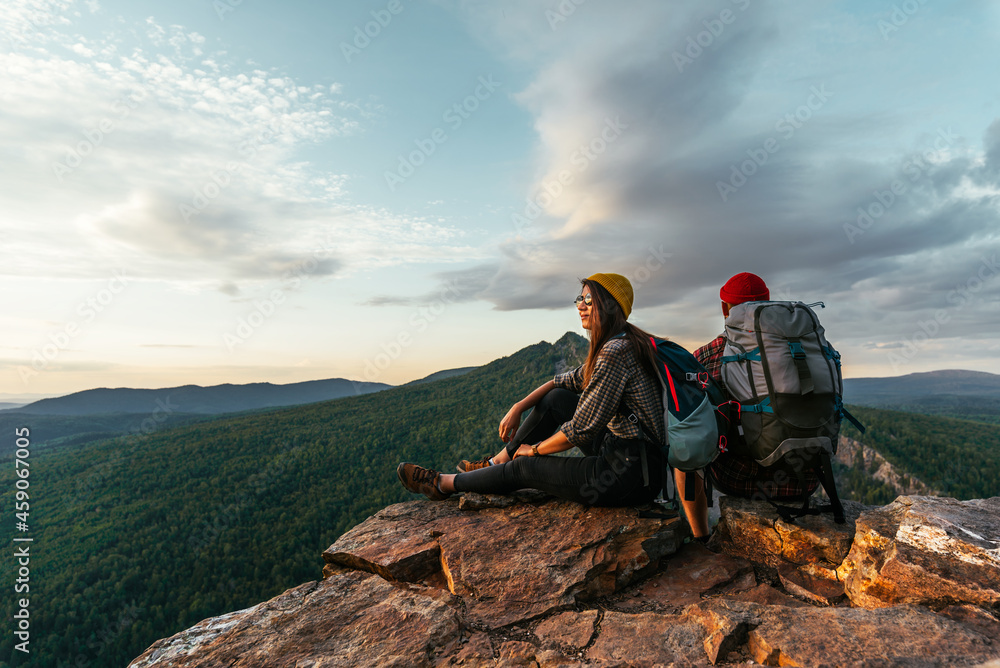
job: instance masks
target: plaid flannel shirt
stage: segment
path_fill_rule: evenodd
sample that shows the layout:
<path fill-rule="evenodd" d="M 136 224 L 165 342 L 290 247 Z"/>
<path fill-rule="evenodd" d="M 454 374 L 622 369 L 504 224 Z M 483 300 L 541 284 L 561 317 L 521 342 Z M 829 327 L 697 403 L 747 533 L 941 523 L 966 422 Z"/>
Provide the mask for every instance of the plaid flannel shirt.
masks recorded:
<path fill-rule="evenodd" d="M 662 391 L 656 378 L 651 377 L 641 366 L 627 340 L 614 338 L 606 342 L 598 355 L 589 384 L 583 387 L 583 366 L 554 377 L 555 387 L 567 389 L 581 394 L 577 408 L 571 420 L 559 427 L 574 446 L 588 445 L 606 425 L 612 434 L 624 439 L 640 439 L 645 435 L 646 439 L 662 443 L 665 436 L 663 414 Z M 639 420 L 638 425 L 627 419 L 633 412 Z"/>
<path fill-rule="evenodd" d="M 725 494 L 749 498 L 762 494 L 773 500 L 800 500 L 803 491 L 799 479 L 776 467 L 769 468 L 761 466 L 754 458 L 727 451 L 720 454 L 709 467 L 709 471 L 718 489 Z M 711 376 L 723 385 L 721 377 L 722 358 L 726 340 L 724 333 L 695 351 L 694 356 L 704 366 Z M 805 472 L 804 476 L 807 490 L 811 493 L 817 488 L 819 481 L 814 472 L 810 470 Z"/>

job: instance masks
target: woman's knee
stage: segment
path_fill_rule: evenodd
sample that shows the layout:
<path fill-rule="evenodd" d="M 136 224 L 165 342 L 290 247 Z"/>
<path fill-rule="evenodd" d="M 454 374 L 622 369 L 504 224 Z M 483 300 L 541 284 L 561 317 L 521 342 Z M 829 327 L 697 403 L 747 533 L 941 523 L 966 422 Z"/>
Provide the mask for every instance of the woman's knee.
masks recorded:
<path fill-rule="evenodd" d="M 554 388 L 543 396 L 539 403 L 539 408 L 559 414 L 569 414 L 570 417 L 575 412 L 579 397 L 575 392 L 561 388 Z"/>

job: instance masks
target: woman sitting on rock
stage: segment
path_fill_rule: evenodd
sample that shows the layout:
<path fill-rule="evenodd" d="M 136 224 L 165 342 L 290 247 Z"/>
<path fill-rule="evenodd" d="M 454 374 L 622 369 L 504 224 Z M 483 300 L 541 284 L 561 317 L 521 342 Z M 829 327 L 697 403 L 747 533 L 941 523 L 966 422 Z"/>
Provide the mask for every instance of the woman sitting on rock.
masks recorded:
<path fill-rule="evenodd" d="M 499 436 L 508 446 L 491 458 L 458 464 L 459 474 L 444 474 L 409 463 L 401 463 L 396 471 L 404 487 L 435 500 L 445 499 L 454 492 L 507 493 L 529 487 L 588 505 L 613 506 L 638 505 L 652 501 L 662 487 L 663 462 L 660 447 L 664 437 L 663 406 L 650 335 L 626 321 L 633 305 L 633 289 L 627 278 L 618 274 L 599 273 L 582 280 L 581 294 L 575 301 L 584 329 L 589 331 L 590 346 L 586 360 L 580 367 L 557 376 L 514 405 L 500 423 Z M 575 446 L 585 453 L 583 457 L 550 457 Z M 530 408 L 535 408 L 519 428 L 522 413 Z"/>

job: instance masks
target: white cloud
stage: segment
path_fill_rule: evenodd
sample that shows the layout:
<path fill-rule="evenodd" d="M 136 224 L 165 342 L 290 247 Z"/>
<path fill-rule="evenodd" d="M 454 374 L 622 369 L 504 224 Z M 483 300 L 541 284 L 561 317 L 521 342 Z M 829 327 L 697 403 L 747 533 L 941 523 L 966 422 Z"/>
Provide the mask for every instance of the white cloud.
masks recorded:
<path fill-rule="evenodd" d="M 53 32 L 47 27 L 67 25 L 54 11 L 69 9 L 69 3 L 50 3 L 48 13 L 38 13 L 22 2 L 19 15 L 4 19 L 27 36 L 31 25 L 41 26 L 44 37 L 29 48 L 0 55 L 0 92 L 6 112 L 0 123 L 0 153 L 17 157 L 0 165 L 8 211 L 0 226 L 19 241 L 0 251 L 5 271 L 43 276 L 102 275 L 108 266 L 134 265 L 145 279 L 195 282 L 238 294 L 241 282 L 270 280 L 322 249 L 325 264 L 315 275 L 408 262 L 453 261 L 461 254 L 476 256 L 453 227 L 350 204 L 348 178 L 299 157 L 305 148 L 357 134 L 383 112 L 379 107 L 346 99 L 339 83 L 304 85 L 281 72 L 237 67 L 222 53 L 202 54 L 206 38 L 179 25 L 162 26 L 152 17 L 144 22 L 148 45 L 125 52 L 120 44 Z"/>

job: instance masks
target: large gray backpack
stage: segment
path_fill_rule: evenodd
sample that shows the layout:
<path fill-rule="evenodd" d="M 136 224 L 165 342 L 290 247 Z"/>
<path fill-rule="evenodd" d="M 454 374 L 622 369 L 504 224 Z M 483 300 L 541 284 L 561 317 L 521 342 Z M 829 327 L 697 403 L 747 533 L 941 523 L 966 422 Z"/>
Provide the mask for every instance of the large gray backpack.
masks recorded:
<path fill-rule="evenodd" d="M 841 421 L 846 417 L 860 429 L 865 430 L 843 407 L 840 355 L 826 340 L 825 331 L 812 308 L 823 303 L 808 305 L 801 302 L 766 301 L 745 303 L 732 307 L 726 322 L 726 344 L 722 359 L 722 379 L 731 396 L 740 403 L 740 423 L 750 455 L 763 467 L 780 467 L 797 478 L 805 491 L 805 471 L 814 470 L 831 501 L 830 506 L 809 509 L 809 492 L 804 491 L 802 509 L 794 510 L 774 505 L 786 520 L 802 515 L 832 510 L 836 522 L 844 523 L 843 511 L 833 477 L 831 458 L 836 451 Z"/>

